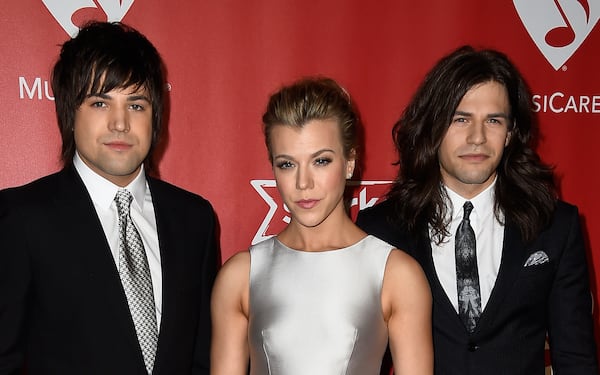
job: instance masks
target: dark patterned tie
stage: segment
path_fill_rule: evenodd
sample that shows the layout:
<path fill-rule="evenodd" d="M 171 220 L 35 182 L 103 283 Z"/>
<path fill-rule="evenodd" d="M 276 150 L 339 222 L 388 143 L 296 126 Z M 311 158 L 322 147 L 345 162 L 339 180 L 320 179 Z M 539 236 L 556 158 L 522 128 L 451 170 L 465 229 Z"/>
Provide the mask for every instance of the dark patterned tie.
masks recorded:
<path fill-rule="evenodd" d="M 133 197 L 129 191 L 120 188 L 116 195 L 115 200 L 119 217 L 119 272 L 122 284 L 125 291 L 128 303 L 147 371 L 151 375 L 157 346 L 158 334 L 152 284 L 148 262 L 141 238 L 131 219 L 130 212 L 130 207 Z"/>
<path fill-rule="evenodd" d="M 481 314 L 481 301 L 478 271 L 476 253 L 476 244 L 475 235 L 470 223 L 469 217 L 473 207 L 472 203 L 468 201 L 464 203 L 464 214 L 463 219 L 458 227 L 455 239 L 456 272 L 457 278 L 458 306 L 458 313 L 460 318 L 469 332 L 473 332 Z"/>

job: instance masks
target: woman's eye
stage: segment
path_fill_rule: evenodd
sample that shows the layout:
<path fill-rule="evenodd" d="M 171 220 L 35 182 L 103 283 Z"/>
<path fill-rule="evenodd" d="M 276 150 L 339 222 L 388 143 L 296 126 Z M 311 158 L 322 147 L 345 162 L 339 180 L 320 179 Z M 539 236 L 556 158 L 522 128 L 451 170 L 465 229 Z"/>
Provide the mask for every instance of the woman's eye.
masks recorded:
<path fill-rule="evenodd" d="M 327 158 L 319 158 L 315 160 L 315 164 L 318 165 L 324 166 L 325 165 L 329 165 L 327 164 L 331 163 L 331 159 Z"/>
<path fill-rule="evenodd" d="M 293 167 L 293 164 L 291 162 L 287 161 L 285 161 L 277 163 L 277 167 L 280 169 L 288 169 Z"/>

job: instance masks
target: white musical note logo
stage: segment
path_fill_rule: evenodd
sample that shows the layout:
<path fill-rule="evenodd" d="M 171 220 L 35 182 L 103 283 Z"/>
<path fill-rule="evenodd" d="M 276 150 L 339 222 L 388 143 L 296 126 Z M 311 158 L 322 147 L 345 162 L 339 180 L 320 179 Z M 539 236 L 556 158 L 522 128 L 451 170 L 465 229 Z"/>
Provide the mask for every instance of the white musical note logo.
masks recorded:
<path fill-rule="evenodd" d="M 600 0 L 512 0 L 518 14 L 535 44 L 556 71 L 575 53 L 593 29 L 600 18 Z"/>
<path fill-rule="evenodd" d="M 135 0 L 42 0 L 45 6 L 69 36 L 74 37 L 79 30 L 79 25 L 75 23 L 82 23 L 92 19 L 111 22 L 116 21 L 121 21 L 132 5 Z"/>

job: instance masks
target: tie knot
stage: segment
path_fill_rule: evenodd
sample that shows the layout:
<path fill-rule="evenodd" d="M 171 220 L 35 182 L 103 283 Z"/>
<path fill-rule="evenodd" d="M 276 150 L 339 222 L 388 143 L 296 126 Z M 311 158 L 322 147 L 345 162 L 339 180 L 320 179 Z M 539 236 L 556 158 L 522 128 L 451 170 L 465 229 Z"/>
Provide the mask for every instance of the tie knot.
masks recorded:
<path fill-rule="evenodd" d="M 124 189 L 119 189 L 114 199 L 116 203 L 119 216 L 126 216 L 129 214 L 131 202 L 132 202 L 133 198 L 132 194 L 128 190 Z"/>
<path fill-rule="evenodd" d="M 463 219 L 465 220 L 469 220 L 469 216 L 470 216 L 472 209 L 473 211 L 473 206 L 471 202 L 470 201 L 466 201 L 463 206 L 464 210 L 464 215 Z"/>

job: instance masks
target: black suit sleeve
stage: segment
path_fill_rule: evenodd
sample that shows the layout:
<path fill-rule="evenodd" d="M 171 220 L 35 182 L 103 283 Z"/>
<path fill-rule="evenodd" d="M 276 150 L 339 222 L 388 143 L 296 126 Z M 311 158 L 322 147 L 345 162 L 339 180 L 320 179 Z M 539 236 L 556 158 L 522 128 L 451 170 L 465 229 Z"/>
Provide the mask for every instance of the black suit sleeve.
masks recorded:
<path fill-rule="evenodd" d="M 385 201 L 374 206 L 359 211 L 356 220 L 356 225 L 358 226 L 367 233 L 375 236 L 397 247 L 397 238 L 395 238 L 395 231 L 388 219 L 392 212 L 392 206 L 389 201 Z"/>
<path fill-rule="evenodd" d="M 210 371 L 210 354 L 211 332 L 210 303 L 212 287 L 215 279 L 219 264 L 219 250 L 217 238 L 216 219 L 214 212 L 209 202 L 205 201 L 208 208 L 209 214 L 203 213 L 210 218 L 206 225 L 208 226 L 207 231 L 210 235 L 206 238 L 202 248 L 197 250 L 203 254 L 201 267 L 199 271 L 203 276 L 203 280 L 200 310 L 200 315 L 194 352 L 192 375 L 209 375 Z"/>
<path fill-rule="evenodd" d="M 371 207 L 359 211 L 356 221 L 356 225 L 369 234 L 379 238 L 395 247 L 404 251 L 413 256 L 414 238 L 408 232 L 400 228 L 397 221 L 394 202 L 390 200 L 386 200 Z"/>
<path fill-rule="evenodd" d="M 568 213 L 565 223 L 565 228 L 568 232 L 561 257 L 558 262 L 556 275 L 551 289 L 548 307 L 549 311 L 549 318 L 548 327 L 552 365 L 555 373 L 562 375 L 598 375 L 597 354 L 594 339 L 594 332 L 592 316 L 592 298 L 589 286 L 589 279 L 584 244 L 577 209 L 571 209 Z"/>
<path fill-rule="evenodd" d="M 24 351 L 23 331 L 25 326 L 26 309 L 30 276 L 29 264 L 27 260 L 26 245 L 27 238 L 20 232 L 26 224 L 19 221 L 18 206 L 6 191 L 0 191 L 0 374 L 19 374 L 23 365 Z"/>

